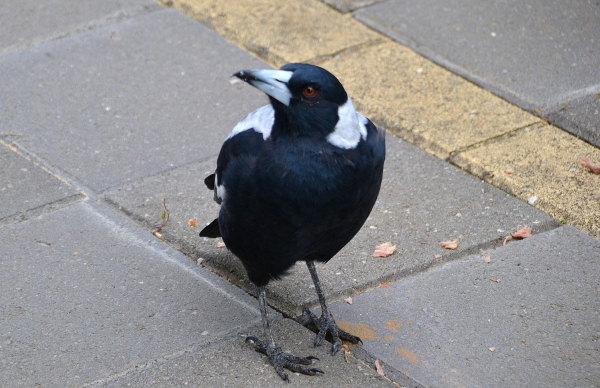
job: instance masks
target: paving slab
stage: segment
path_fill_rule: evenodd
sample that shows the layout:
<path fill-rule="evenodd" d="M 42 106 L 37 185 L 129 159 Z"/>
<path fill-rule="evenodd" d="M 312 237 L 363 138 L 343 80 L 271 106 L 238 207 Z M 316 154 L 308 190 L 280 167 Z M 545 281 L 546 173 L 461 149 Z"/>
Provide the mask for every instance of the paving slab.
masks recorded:
<path fill-rule="evenodd" d="M 571 2 L 536 0 L 499 2 L 492 0 L 476 2 L 465 0 L 440 1 L 391 0 L 355 12 L 356 17 L 368 25 L 402 43 L 458 74 L 465 77 L 498 95 L 526 109 L 556 110 L 560 108 L 560 104 L 600 91 L 600 51 L 592 49 L 600 43 L 600 8 L 594 1 L 580 0 Z"/>
<path fill-rule="evenodd" d="M 354 297 L 352 305 L 340 301 L 332 306 L 342 327 L 363 334 L 364 350 L 395 369 L 392 373 L 400 374 L 428 387 L 599 387 L 600 378 L 600 242 L 568 225 L 491 251 L 491 264 L 484 263 L 484 254 L 476 254 L 466 260 L 456 261 Z"/>
<path fill-rule="evenodd" d="M 39 211 L 43 211 L 44 205 L 57 206 L 61 203 L 73 201 L 83 198 L 81 194 L 71 186 L 55 177 L 29 161 L 24 157 L 6 147 L 0 142 L 0 181 L 0 225 L 30 217 Z"/>
<path fill-rule="evenodd" d="M 175 355 L 244 327 L 261 322 L 254 300 L 240 290 L 198 266 L 192 264 L 182 255 L 151 238 L 145 239 L 98 210 L 97 203 L 86 200 L 18 224 L 9 225 L 0 229 L 0 282 L 4 291 L 0 294 L 0 386 L 21 387 L 43 386 L 62 387 L 78 386 L 159 359 Z"/>
<path fill-rule="evenodd" d="M 515 226 L 529 224 L 537 232 L 561 225 L 547 215 L 505 193 L 393 136 L 387 134 L 387 156 L 382 191 L 369 219 L 353 241 L 326 265 L 318 266 L 318 271 L 328 298 L 340 298 L 429 267 L 447 260 L 451 260 L 502 244 L 503 239 Z M 219 207 L 213 201 L 213 193 L 205 188 L 202 178 L 214 170 L 215 160 L 199 164 L 195 163 L 134 182 L 129 182 L 104 192 L 103 197 L 115 206 L 140 222 L 149 230 L 161 221 L 160 216 L 163 210 L 162 200 L 166 198 L 171 217 L 166 227 L 161 230 L 162 238 L 180 247 L 194 260 L 202 258 L 204 264 L 250 292 L 254 290 L 238 260 L 224 248 L 217 248 L 217 240 L 198 237 L 199 229 L 218 215 Z M 269 304 L 291 316 L 299 316 L 303 304 L 316 305 L 317 297 L 306 266 L 300 262 L 283 281 L 271 282 L 268 288 Z M 371 257 L 375 246 L 388 241 L 398 246 L 398 253 L 384 259 Z M 460 239 L 457 251 L 444 250 L 439 242 Z M 197 220 L 198 228 L 189 227 L 189 219 Z"/>
<path fill-rule="evenodd" d="M 65 33 L 70 29 L 104 17 L 118 13 L 132 13 L 139 12 L 144 8 L 149 9 L 156 8 L 157 4 L 154 0 L 93 0 L 77 1 L 49 0 L 41 2 L 33 0 L 23 0 L 16 2 L 7 1 L 0 4 L 0 52 L 10 46 L 24 45 L 35 38 L 52 36 L 58 33 Z"/>
<path fill-rule="evenodd" d="M 262 92 L 242 84 L 230 85 L 229 76 L 235 71 L 246 68 L 266 67 L 266 65 L 191 19 L 172 9 L 165 9 L 55 41 L 44 42 L 29 49 L 9 52 L 0 60 L 0 82 L 3 86 L 0 102 L 3 109 L 0 125 L 3 129 L 21 136 L 18 143 L 93 190 L 101 190 L 114 185 L 215 155 L 222 140 L 234 125 L 249 112 L 264 103 Z"/>
<path fill-rule="evenodd" d="M 596 238 L 600 239 L 600 176 L 592 173 L 578 164 L 582 157 L 587 157 L 596 162 L 600 161 L 600 149 L 595 147 L 552 125 L 537 124 L 470 148 L 453 156 L 452 162 L 471 173 L 525 201 L 532 201 L 533 205 L 564 223 L 569 223 Z"/>
<path fill-rule="evenodd" d="M 296 387 L 393 387 L 391 382 L 378 376 L 375 370 L 353 357 L 349 357 L 346 363 L 343 352 L 334 357 L 331 356 L 329 343 L 316 348 L 312 346 L 315 334 L 294 321 L 274 316 L 272 322 L 274 335 L 279 346 L 285 351 L 297 355 L 313 355 L 321 360 L 313 362 L 312 366 L 324 370 L 324 375 L 307 376 L 287 371 L 291 383 L 283 383 L 265 356 L 254 351 L 251 343 L 244 343 L 244 339 L 249 332 L 262 337 L 262 325 L 253 325 L 226 339 L 196 348 L 191 351 L 163 362 L 155 363 L 147 368 L 139 368 L 125 375 L 104 381 L 97 385 L 103 387 L 146 387 L 156 385 L 163 387 L 254 387 L 258 386 L 269 387 L 283 386 Z"/>

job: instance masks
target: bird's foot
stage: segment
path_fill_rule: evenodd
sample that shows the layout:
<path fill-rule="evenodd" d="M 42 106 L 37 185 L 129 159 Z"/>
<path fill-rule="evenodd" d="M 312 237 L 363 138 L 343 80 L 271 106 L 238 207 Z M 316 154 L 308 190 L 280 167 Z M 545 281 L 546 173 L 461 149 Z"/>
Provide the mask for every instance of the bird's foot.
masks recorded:
<path fill-rule="evenodd" d="M 278 375 L 284 380 L 290 382 L 287 373 L 285 373 L 284 368 L 296 372 L 312 376 L 318 373 L 324 374 L 323 370 L 316 368 L 310 368 L 306 366 L 312 364 L 312 360 L 320 360 L 314 356 L 298 357 L 288 353 L 283 352 L 280 347 L 269 348 L 266 343 L 253 336 L 246 336 L 246 343 L 250 340 L 254 342 L 255 350 L 268 356 Z"/>
<path fill-rule="evenodd" d="M 316 338 L 314 342 L 314 346 L 319 346 L 328 332 L 331 334 L 333 340 L 332 355 L 336 355 L 341 347 L 341 343 L 340 339 L 356 344 L 360 342 L 362 345 L 362 340 L 358 337 L 351 334 L 339 328 L 332 317 L 331 313 L 323 314 L 318 319 L 306 306 L 302 309 L 309 317 L 312 322 L 319 330 Z"/>

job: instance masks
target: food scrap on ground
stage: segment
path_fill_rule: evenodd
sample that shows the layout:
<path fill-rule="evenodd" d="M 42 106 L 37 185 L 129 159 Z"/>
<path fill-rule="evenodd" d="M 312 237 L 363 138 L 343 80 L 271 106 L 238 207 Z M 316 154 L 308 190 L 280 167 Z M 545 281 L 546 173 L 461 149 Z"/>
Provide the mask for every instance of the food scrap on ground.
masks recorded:
<path fill-rule="evenodd" d="M 375 362 L 375 366 L 378 374 L 382 376 L 385 376 L 385 374 L 381 365 L 378 359 L 376 359 Z"/>
<path fill-rule="evenodd" d="M 518 226 L 516 232 L 511 232 L 511 234 L 505 237 L 505 238 L 503 242 L 503 247 L 508 242 L 512 240 L 513 239 L 522 239 L 527 238 L 532 236 L 532 228 L 525 226 L 522 227 Z"/>
<path fill-rule="evenodd" d="M 397 247 L 390 242 L 386 242 L 386 243 L 376 246 L 373 255 L 373 257 L 387 257 L 391 255 L 396 251 Z"/>
<path fill-rule="evenodd" d="M 224 248 L 225 246 L 226 245 L 222 242 L 221 241 L 217 242 L 217 247 L 220 248 Z"/>
<path fill-rule="evenodd" d="M 513 233 L 511 233 L 511 237 L 517 239 L 522 239 L 527 238 L 532 236 L 532 228 L 528 227 L 529 226 L 525 226 L 521 228 L 517 227 L 517 231 Z"/>
<path fill-rule="evenodd" d="M 485 257 L 484 259 L 485 263 L 491 263 L 491 253 L 489 252 L 487 252 Z"/>
<path fill-rule="evenodd" d="M 580 165 L 586 168 L 591 172 L 596 174 L 600 174 L 600 164 L 593 163 L 589 158 L 585 157 L 578 161 Z"/>
<path fill-rule="evenodd" d="M 441 242 L 441 245 L 443 248 L 452 250 L 457 249 L 459 241 L 460 240 L 456 239 L 452 241 L 445 241 Z"/>
<path fill-rule="evenodd" d="M 188 222 L 188 225 L 192 227 L 196 227 L 197 225 L 195 220 L 194 219 L 190 219 Z"/>

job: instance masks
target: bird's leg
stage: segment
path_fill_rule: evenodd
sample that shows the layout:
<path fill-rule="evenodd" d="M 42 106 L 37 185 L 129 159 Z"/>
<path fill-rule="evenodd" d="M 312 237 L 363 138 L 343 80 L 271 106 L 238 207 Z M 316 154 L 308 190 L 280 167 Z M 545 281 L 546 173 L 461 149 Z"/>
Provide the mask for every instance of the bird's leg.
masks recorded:
<path fill-rule="evenodd" d="M 281 348 L 276 346 L 269 321 L 265 287 L 260 287 L 256 286 L 259 304 L 262 317 L 263 326 L 267 342 L 263 342 L 254 336 L 250 336 L 246 337 L 246 341 L 252 340 L 254 342 L 256 351 L 260 352 L 268 356 L 276 371 L 281 378 L 289 382 L 288 374 L 284 372 L 284 368 L 297 372 L 309 375 L 315 375 L 315 373 L 325 373 L 317 368 L 310 368 L 306 366 L 311 364 L 313 360 L 318 360 L 318 358 L 312 356 L 302 357 L 298 357 L 288 353 L 284 353 Z"/>
<path fill-rule="evenodd" d="M 339 328 L 328 309 L 325 298 L 316 270 L 315 266 L 313 261 L 307 261 L 307 265 L 313 281 L 321 306 L 322 313 L 320 319 L 305 306 L 303 311 L 309 316 L 311 320 L 317 327 L 319 331 L 315 340 L 314 345 L 319 346 L 325 337 L 328 331 L 333 338 L 332 355 L 335 355 L 339 350 L 341 346 L 340 338 L 355 344 L 359 342 L 362 343 L 361 339 Z"/>

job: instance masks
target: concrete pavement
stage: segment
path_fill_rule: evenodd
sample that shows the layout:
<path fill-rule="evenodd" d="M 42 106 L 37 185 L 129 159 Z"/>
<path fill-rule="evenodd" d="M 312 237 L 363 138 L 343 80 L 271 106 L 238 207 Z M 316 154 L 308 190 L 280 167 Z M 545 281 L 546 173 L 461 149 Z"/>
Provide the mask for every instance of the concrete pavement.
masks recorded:
<path fill-rule="evenodd" d="M 202 23 L 152 1 L 70 3 L 58 0 L 42 5 L 30 1 L 0 6 L 1 45 L 0 50 L 0 145 L 0 249 L 0 282 L 5 290 L 0 297 L 0 386 L 279 386 L 281 382 L 266 360 L 243 341 L 244 334 L 262 334 L 256 300 L 238 261 L 214 240 L 199 238 L 187 221 L 194 218 L 200 226 L 219 212 L 202 180 L 213 168 L 222 139 L 244 115 L 267 101 L 258 90 L 228 81 L 233 71 L 299 61 L 315 62 L 338 74 L 359 109 L 389 131 L 383 191 L 365 227 L 345 249 L 319 271 L 340 326 L 364 338 L 364 346 L 352 347 L 347 356 L 329 357 L 327 347 L 312 348 L 313 333 L 300 325 L 302 304 L 317 305 L 305 266 L 298 266 L 289 277 L 268 286 L 277 337 L 284 350 L 317 356 L 325 376 L 290 376 L 292 386 L 563 386 L 600 387 L 599 260 L 600 178 L 576 165 L 580 155 L 600 161 L 599 149 L 541 120 L 517 99 L 505 101 L 489 92 L 503 94 L 482 81 L 477 86 L 413 52 L 393 30 L 396 23 L 416 35 L 425 33 L 405 27 L 404 16 L 414 23 L 441 23 L 444 13 L 422 20 L 425 10 L 392 1 L 298 1 L 167 1 Z M 548 103 L 575 90 L 550 80 L 542 100 Z M 502 245 L 511 230 L 526 224 L 533 228 L 534 237 Z M 373 246 L 391 240 L 399 250 L 389 258 L 372 258 Z M 585 103 L 573 103 L 597 129 L 591 96 L 581 96 Z M 158 240 L 149 230 L 160 221 L 164 198 L 171 215 Z M 596 77 L 583 69 L 576 79 L 590 90 Z M 517 67 L 525 89 L 533 87 L 528 67 Z M 477 53 L 468 45 L 452 49 L 461 59 Z M 458 250 L 443 250 L 439 241 L 459 239 Z M 471 14 L 464 2 L 456 3 L 465 24 Z M 385 379 L 374 371 L 375 359 L 382 363 Z M 600 38 L 582 22 L 581 34 Z M 499 78 L 498 88 L 513 89 Z M 593 7 L 583 21 L 596 17 Z M 574 118 L 554 113 L 570 124 Z M 524 201 L 535 195 L 534 207 Z M 467 60 L 463 68 L 476 73 Z"/>

